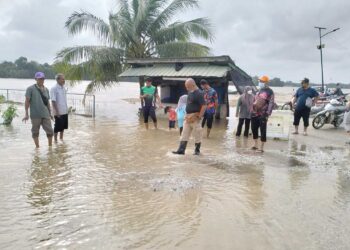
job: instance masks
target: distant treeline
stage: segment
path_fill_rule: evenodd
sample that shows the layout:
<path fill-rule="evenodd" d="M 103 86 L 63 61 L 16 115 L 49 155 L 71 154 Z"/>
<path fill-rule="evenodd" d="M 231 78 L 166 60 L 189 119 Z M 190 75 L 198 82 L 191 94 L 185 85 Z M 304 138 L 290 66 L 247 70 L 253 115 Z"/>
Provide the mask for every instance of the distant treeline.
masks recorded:
<path fill-rule="evenodd" d="M 40 71 L 45 73 L 46 78 L 50 79 L 54 79 L 56 73 L 53 66 L 48 64 L 49 63 L 39 64 L 40 63 L 34 61 L 30 61 L 25 57 L 21 57 L 13 62 L 5 61 L 1 63 L 0 64 L 0 78 L 26 78 L 28 79 L 33 78 L 36 72 Z"/>
<path fill-rule="evenodd" d="M 301 82 L 297 83 L 290 81 L 283 81 L 279 78 L 274 78 L 270 80 L 270 86 L 275 87 L 300 87 Z M 337 83 L 328 83 L 325 85 L 329 88 L 335 88 Z M 349 88 L 350 88 L 350 84 L 348 84 L 340 83 L 341 87 L 346 89 Z M 259 77 L 258 76 L 254 76 L 253 78 L 253 82 L 258 85 L 258 81 Z M 316 86 L 320 86 L 320 84 L 311 83 L 311 85 Z"/>
<path fill-rule="evenodd" d="M 35 61 L 30 61 L 25 57 L 20 57 L 13 62 L 5 61 L 0 64 L 0 78 L 23 78 L 28 79 L 33 78 L 35 73 L 39 71 L 44 72 L 47 79 L 53 79 L 57 73 L 57 69 L 58 70 L 62 68 L 57 65 L 50 65 L 47 63 L 41 64 Z M 273 78 L 270 82 L 270 86 L 279 87 L 299 87 L 301 83 L 295 83 L 291 81 L 283 81 L 279 78 Z M 341 83 L 341 88 L 350 88 L 350 84 L 345 84 Z M 326 86 L 333 89 L 336 85 L 336 83 L 330 83 Z M 258 82 L 258 76 L 254 76 L 253 81 L 256 85 Z M 88 80 L 93 77 L 86 76 L 82 77 L 86 80 Z M 133 81 L 138 80 L 135 78 L 131 78 L 128 80 Z M 127 78 L 122 80 L 127 81 Z M 317 85 L 316 83 L 311 85 Z"/>

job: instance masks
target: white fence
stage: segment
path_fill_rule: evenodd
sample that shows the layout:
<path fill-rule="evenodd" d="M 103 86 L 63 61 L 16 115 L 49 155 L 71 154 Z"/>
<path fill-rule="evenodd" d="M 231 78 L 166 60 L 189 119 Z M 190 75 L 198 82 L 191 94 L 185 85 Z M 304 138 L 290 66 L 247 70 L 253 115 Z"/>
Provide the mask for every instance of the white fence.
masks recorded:
<path fill-rule="evenodd" d="M 95 95 L 82 94 L 76 93 L 67 93 L 67 102 L 70 112 L 74 114 L 90 117 L 95 117 Z M 23 103 L 24 103 L 25 97 L 25 90 L 15 89 L 0 89 L 0 96 L 4 97 L 6 102 Z"/>

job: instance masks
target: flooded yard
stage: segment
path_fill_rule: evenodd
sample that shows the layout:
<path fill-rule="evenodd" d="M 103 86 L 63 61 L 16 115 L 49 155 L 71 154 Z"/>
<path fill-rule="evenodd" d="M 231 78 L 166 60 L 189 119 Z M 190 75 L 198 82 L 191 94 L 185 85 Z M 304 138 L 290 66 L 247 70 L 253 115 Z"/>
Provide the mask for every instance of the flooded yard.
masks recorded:
<path fill-rule="evenodd" d="M 310 136 L 291 136 L 289 141 L 268 141 L 266 151 L 263 155 L 250 151 L 251 139 L 235 138 L 234 131 L 237 124 L 234 118 L 215 123 L 211 139 L 204 139 L 202 157 L 193 156 L 194 143 L 190 141 L 186 157 L 174 156 L 170 152 L 178 147 L 178 132 L 167 130 L 167 120 L 160 120 L 160 129 L 146 131 L 137 114 L 138 104 L 123 99 L 138 97 L 137 85 L 121 84 L 109 91 L 97 94 L 96 119 L 70 115 L 70 127 L 65 136 L 65 140 L 48 149 L 43 131 L 41 131 L 41 148 L 35 151 L 30 132 L 30 124 L 21 123 L 24 108 L 20 106 L 20 115 L 9 128 L 0 125 L 0 249 L 7 249 L 279 249 L 350 249 L 350 146 L 345 146 L 346 136 L 344 130 L 327 127 L 318 131 L 310 129 Z"/>

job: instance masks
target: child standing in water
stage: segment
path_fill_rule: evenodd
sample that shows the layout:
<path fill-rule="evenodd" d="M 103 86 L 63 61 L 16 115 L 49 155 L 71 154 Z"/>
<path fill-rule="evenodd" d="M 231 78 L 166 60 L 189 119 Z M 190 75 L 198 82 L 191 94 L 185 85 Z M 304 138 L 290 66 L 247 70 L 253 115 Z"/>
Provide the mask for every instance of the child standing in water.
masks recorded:
<path fill-rule="evenodd" d="M 182 95 L 179 100 L 178 103 L 178 105 L 176 111 L 177 116 L 178 126 L 180 130 L 180 135 L 182 135 L 184 119 L 186 115 L 186 111 L 187 97 L 189 96 L 185 95 Z"/>
<path fill-rule="evenodd" d="M 174 108 L 169 106 L 168 105 L 165 109 L 165 114 L 168 114 L 169 124 L 169 131 L 173 128 L 175 128 L 176 118 L 176 112 Z"/>

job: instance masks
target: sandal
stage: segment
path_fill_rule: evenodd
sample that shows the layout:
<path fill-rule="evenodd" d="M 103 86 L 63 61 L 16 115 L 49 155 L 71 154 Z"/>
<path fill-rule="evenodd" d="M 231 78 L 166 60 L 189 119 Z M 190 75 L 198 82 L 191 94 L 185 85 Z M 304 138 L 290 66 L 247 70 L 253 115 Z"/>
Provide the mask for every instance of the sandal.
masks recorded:
<path fill-rule="evenodd" d="M 254 150 L 258 150 L 258 148 L 254 146 L 250 149 Z"/>
<path fill-rule="evenodd" d="M 294 132 L 291 134 L 295 135 L 300 134 L 298 132 Z"/>

